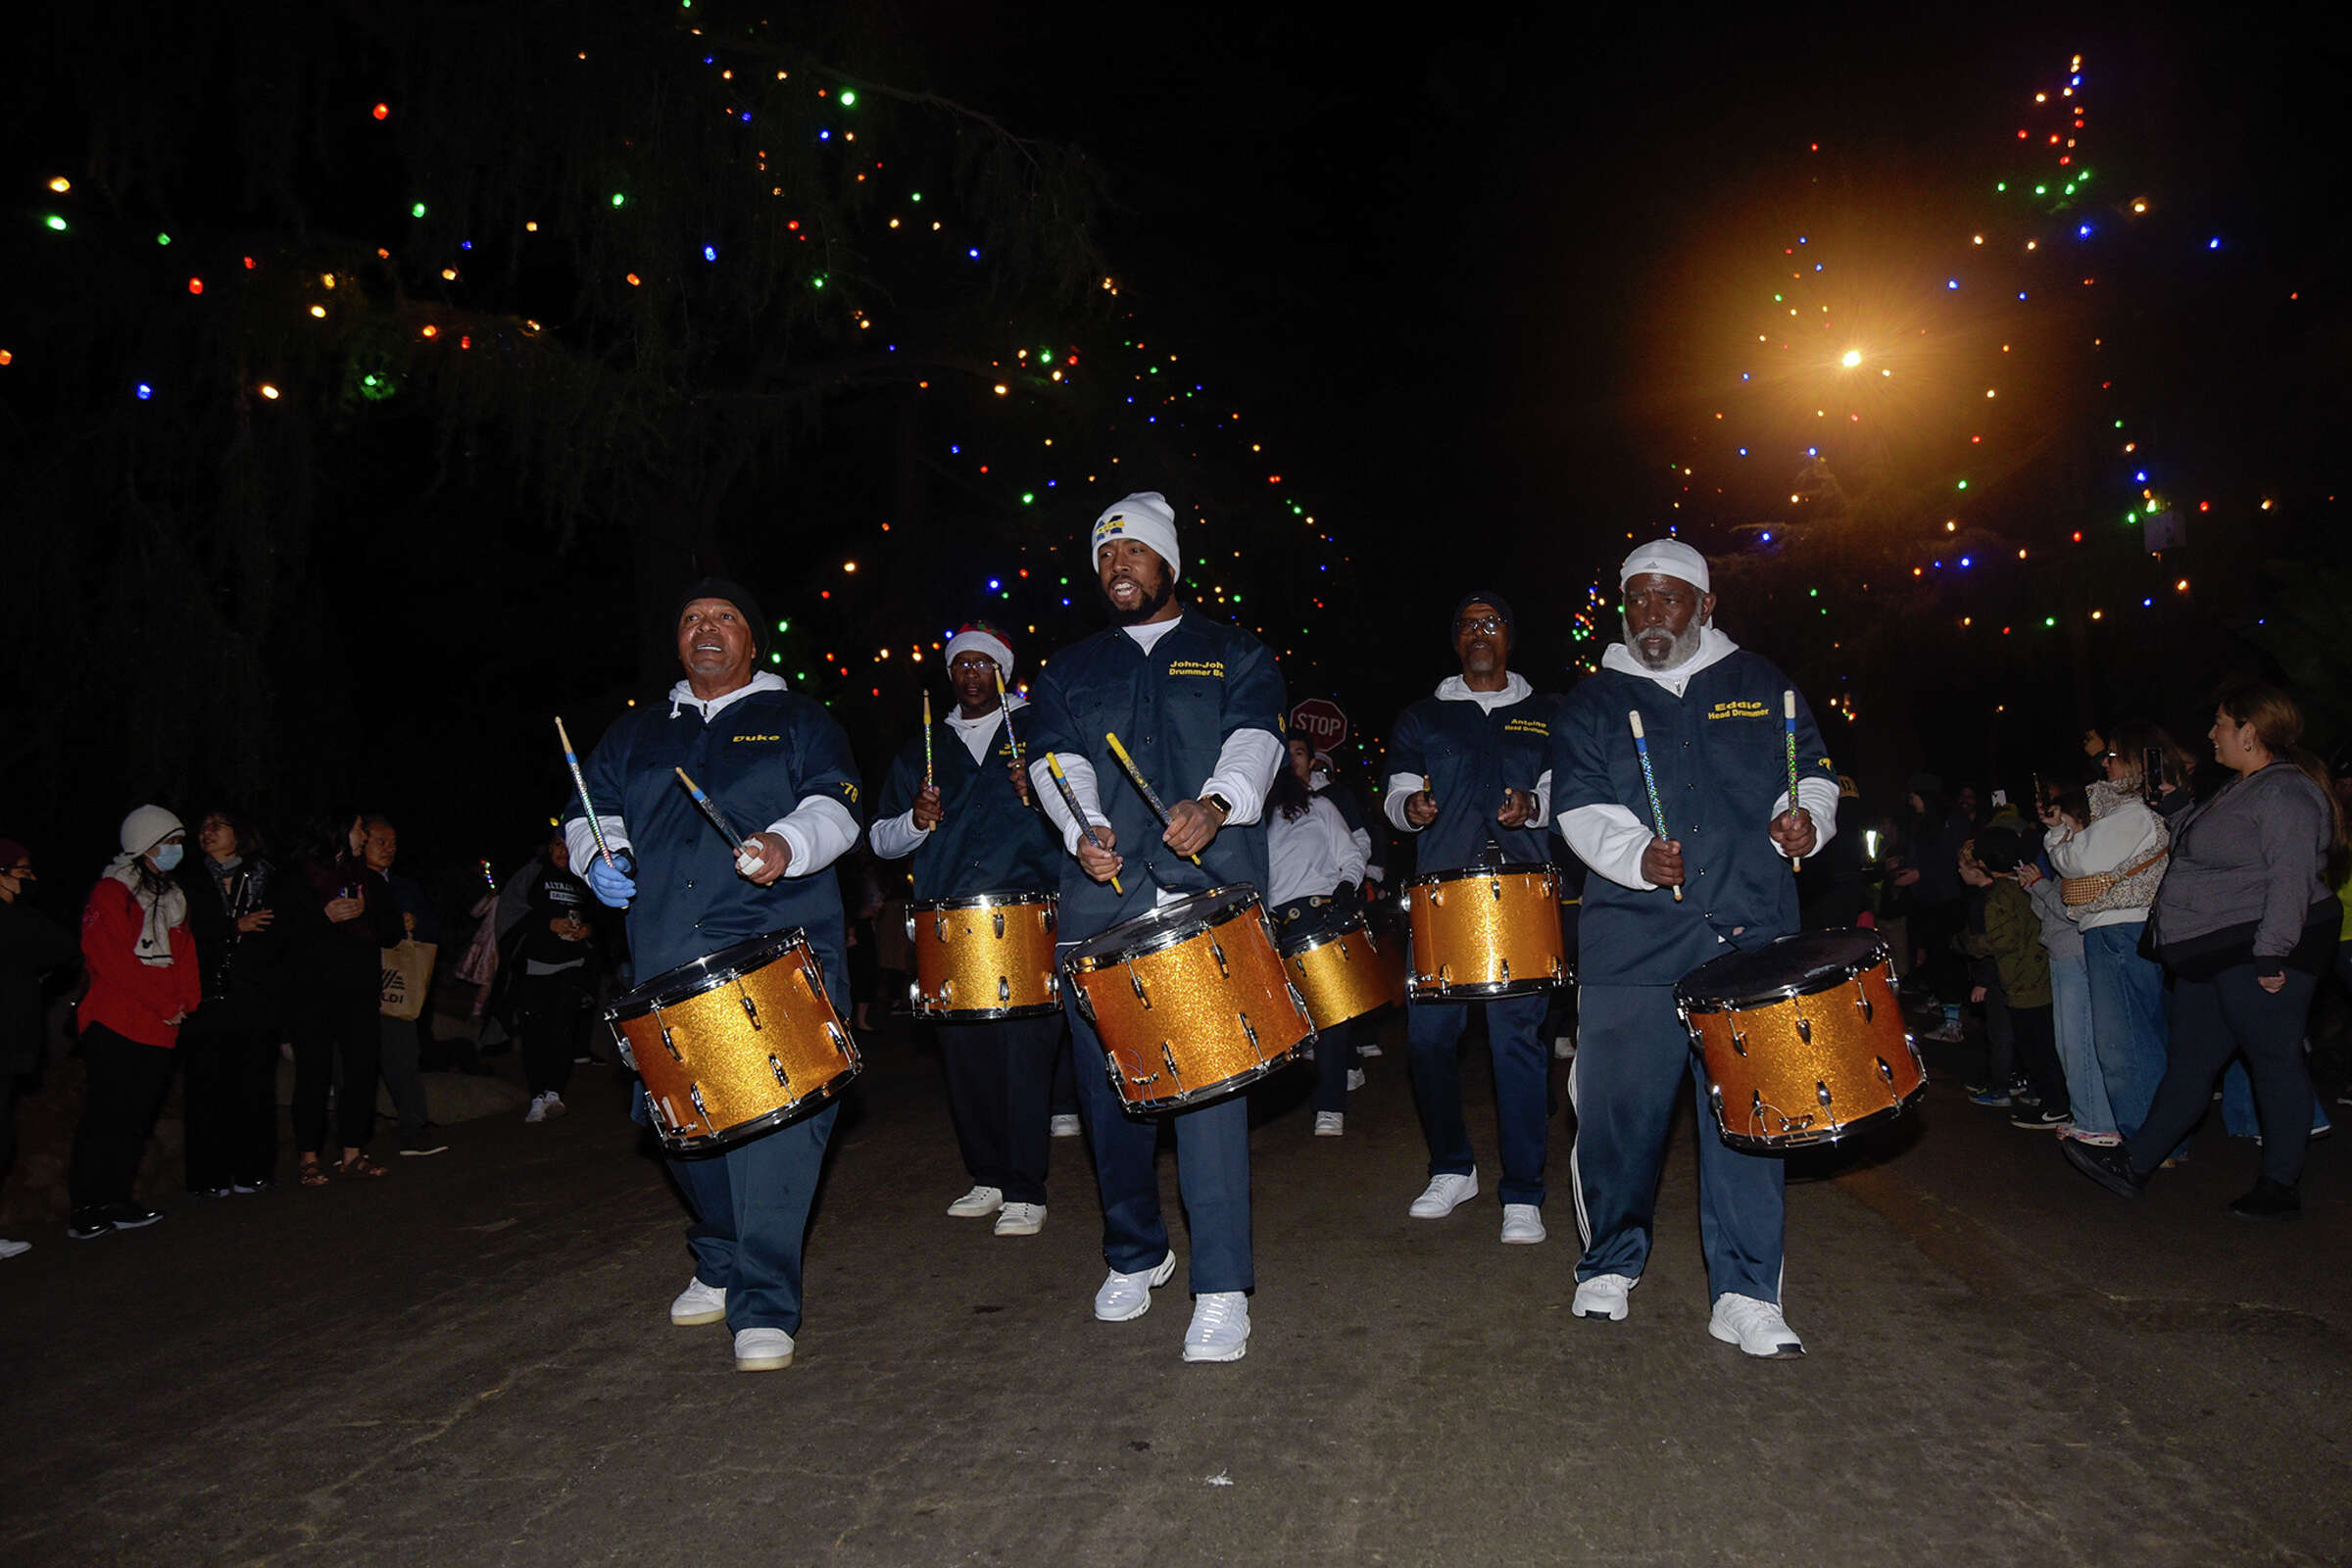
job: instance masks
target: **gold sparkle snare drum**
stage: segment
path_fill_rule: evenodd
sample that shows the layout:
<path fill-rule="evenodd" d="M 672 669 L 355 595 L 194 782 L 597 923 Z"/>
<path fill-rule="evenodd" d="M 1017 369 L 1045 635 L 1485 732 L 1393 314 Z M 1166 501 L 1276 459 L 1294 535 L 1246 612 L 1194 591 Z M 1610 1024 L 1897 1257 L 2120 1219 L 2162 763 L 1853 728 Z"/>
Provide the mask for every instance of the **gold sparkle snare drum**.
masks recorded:
<path fill-rule="evenodd" d="M 1259 896 L 1252 886 L 1238 884 L 1192 895 L 1076 945 L 1061 960 L 1061 972 L 1100 1038 L 1110 1082 L 1130 1110 L 1156 1111 L 1190 1107 L 1223 1097 L 1310 1053 L 1315 1035 L 1303 1001 L 1285 974 Z"/>
<path fill-rule="evenodd" d="M 1414 877 L 1404 887 L 1411 945 L 1405 987 L 1413 998 L 1448 1002 L 1491 1000 L 1555 989 L 1571 977 L 1562 941 L 1558 871 L 1548 864 L 1521 863 L 1471 867 Z"/>
<path fill-rule="evenodd" d="M 1396 944 L 1381 946 L 1359 913 L 1335 927 L 1288 940 L 1281 945 L 1283 963 L 1293 985 L 1303 997 L 1309 1016 L 1318 1031 L 1404 1001 L 1404 972 Z"/>
<path fill-rule="evenodd" d="M 846 1088 L 862 1063 L 824 988 L 820 962 L 803 932 L 792 930 L 753 939 L 657 976 L 614 1000 L 605 1013 L 644 1082 L 656 1132 L 666 1149 L 681 1152 L 726 1147 L 816 1107 Z"/>
<path fill-rule="evenodd" d="M 916 1015 L 952 1022 L 1042 1015 L 1059 1010 L 1059 980 L 1054 959 L 1057 902 L 1053 895 L 1007 893 L 910 903 L 904 925 L 915 957 L 909 1000 Z"/>
<path fill-rule="evenodd" d="M 1725 1144 L 1746 1152 L 1767 1153 L 1837 1142 L 1879 1120 L 1895 1116 L 1925 1091 L 1924 1063 L 1905 1029 L 1884 941 L 1869 932 L 1833 929 L 1782 937 L 1751 952 L 1726 955 L 1692 970 L 1676 988 L 1677 1004 L 1710 1080 L 1710 1097 Z"/>

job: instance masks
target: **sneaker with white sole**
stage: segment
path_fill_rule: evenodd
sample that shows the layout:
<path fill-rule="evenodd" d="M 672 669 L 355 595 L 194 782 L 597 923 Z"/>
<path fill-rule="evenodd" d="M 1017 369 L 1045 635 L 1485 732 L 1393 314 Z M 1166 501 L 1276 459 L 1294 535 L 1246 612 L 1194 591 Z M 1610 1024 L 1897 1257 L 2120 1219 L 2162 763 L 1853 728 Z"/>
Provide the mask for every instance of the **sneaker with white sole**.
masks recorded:
<path fill-rule="evenodd" d="M 1143 1315 L 1151 1308 L 1151 1289 L 1163 1285 L 1172 1277 L 1176 1261 L 1172 1250 L 1153 1269 L 1135 1273 L 1110 1272 L 1094 1298 L 1094 1314 L 1098 1320 L 1108 1322 L 1130 1321 Z"/>
<path fill-rule="evenodd" d="M 706 1285 L 697 1278 L 672 1300 L 669 1311 L 670 1321 L 678 1326 L 699 1326 L 723 1321 L 726 1308 L 726 1291 L 722 1288 Z"/>
<path fill-rule="evenodd" d="M 1479 1190 L 1475 1170 L 1467 1174 L 1446 1173 L 1432 1177 L 1427 1188 L 1408 1207 L 1409 1217 L 1430 1219 L 1446 1217 L 1461 1203 L 1476 1196 Z"/>
<path fill-rule="evenodd" d="M 1003 1191 L 995 1187 L 976 1185 L 948 1206 L 947 1213 L 954 1217 L 985 1217 L 998 1211 L 1004 1206 Z"/>
<path fill-rule="evenodd" d="M 1749 1356 L 1781 1359 L 1800 1357 L 1806 1352 L 1800 1339 L 1788 1327 L 1780 1305 L 1734 1293 L 1725 1293 L 1714 1300 L 1708 1331 L 1715 1340 L 1736 1345 Z"/>
<path fill-rule="evenodd" d="M 1377 1041 L 1367 1041 L 1357 1047 L 1357 1055 L 1361 1058 L 1373 1058 L 1382 1056 L 1384 1053 Z M 2352 1098 L 2348 1098 L 2346 1102 L 2352 1102 Z"/>
<path fill-rule="evenodd" d="M 1352 1068 L 1348 1070 L 1346 1077 L 1346 1088 L 1349 1093 L 1362 1089 L 1367 1081 L 1367 1074 L 1360 1068 Z"/>
<path fill-rule="evenodd" d="M 1555 1037 L 1552 1046 L 1552 1054 L 1555 1059 L 1564 1060 L 1572 1060 L 1577 1054 L 1577 1039 L 1574 1033 Z"/>
<path fill-rule="evenodd" d="M 28 1251 L 31 1244 L 24 1242 L 8 1239 L 0 1239 L 0 1259 L 17 1256 Z"/>
<path fill-rule="evenodd" d="M 1546 1230 L 1543 1223 L 1539 1206 L 1531 1203 L 1505 1203 L 1503 1207 L 1503 1217 L 1499 1239 L 1503 1244 L 1520 1245 L 1541 1244 L 1546 1237 Z"/>
<path fill-rule="evenodd" d="M 996 1236 L 1022 1236 L 1035 1235 L 1042 1229 L 1047 1213 L 1047 1204 L 1015 1201 L 1007 1201 L 1003 1204 L 992 1231 Z"/>
<path fill-rule="evenodd" d="M 1623 1321 L 1630 1311 L 1629 1294 L 1639 1284 L 1639 1277 L 1608 1273 L 1578 1282 L 1572 1304 L 1572 1315 L 1594 1320 Z"/>
<path fill-rule="evenodd" d="M 1245 1356 L 1250 1330 L 1248 1298 L 1243 1292 L 1208 1293 L 1197 1298 L 1194 1314 L 1185 1336 L 1182 1359 L 1187 1362 L 1232 1362 Z"/>
<path fill-rule="evenodd" d="M 533 1097 L 523 1118 L 526 1123 L 535 1124 L 544 1122 L 549 1117 L 548 1102 L 551 1097 L 545 1093 Z"/>
<path fill-rule="evenodd" d="M 1050 1136 L 1056 1139 L 1080 1137 L 1082 1129 L 1079 1116 L 1073 1113 L 1054 1114 L 1050 1119 Z"/>
<path fill-rule="evenodd" d="M 740 1372 L 761 1372 L 787 1369 L 792 1363 L 795 1347 L 792 1337 L 781 1329 L 757 1327 L 740 1330 L 734 1335 L 733 1349 L 736 1370 Z"/>
<path fill-rule="evenodd" d="M 1314 1116 L 1313 1135 L 1319 1137 L 1344 1137 L 1345 1115 L 1341 1111 L 1317 1111 Z"/>

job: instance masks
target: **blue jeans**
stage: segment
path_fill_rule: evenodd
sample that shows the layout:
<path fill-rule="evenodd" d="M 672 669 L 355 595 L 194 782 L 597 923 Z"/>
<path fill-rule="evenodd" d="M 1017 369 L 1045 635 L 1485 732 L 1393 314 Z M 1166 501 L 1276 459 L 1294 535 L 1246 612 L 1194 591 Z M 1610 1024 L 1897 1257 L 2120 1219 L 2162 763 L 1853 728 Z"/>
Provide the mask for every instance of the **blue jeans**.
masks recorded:
<path fill-rule="evenodd" d="M 2066 1084 L 2075 1131 L 2084 1134 L 2111 1135 L 2117 1132 L 2095 1045 L 2092 1003 L 2086 960 L 2082 956 L 2051 957 L 2050 964 L 2056 1048 Z"/>
<path fill-rule="evenodd" d="M 2166 1070 L 2169 1034 L 2161 966 L 2137 956 L 2143 925 L 2135 921 L 2086 928 L 2083 933 L 2095 1050 L 2116 1130 L 2128 1139 L 2144 1123 Z"/>
<path fill-rule="evenodd" d="M 1578 1125 L 1569 1164 L 1586 1248 L 1575 1271 L 1580 1282 L 1607 1272 L 1640 1278 L 1651 1248 L 1660 1172 L 1677 1096 L 1689 1083 L 1696 1109 L 1700 1230 L 1711 1299 L 1730 1292 L 1776 1303 L 1781 1299 L 1785 1216 L 1785 1160 L 1740 1152 L 1723 1143 L 1703 1073 L 1693 1062 L 1689 1033 L 1676 1012 L 1672 986 L 1590 986 L 1581 987 L 1579 1048 L 1568 1081 Z"/>
<path fill-rule="evenodd" d="M 1545 1198 L 1544 1169 L 1547 1126 L 1548 1052 L 1539 1033 L 1552 998 L 1546 992 L 1484 1003 L 1495 1092 L 1502 1179 L 1498 1188 L 1500 1202 L 1542 1205 Z M 1429 1175 L 1473 1173 L 1476 1162 L 1462 1109 L 1458 1046 L 1474 1004 L 1412 1001 L 1407 1006 L 1409 1060 L 1415 1100 L 1429 1152 Z"/>

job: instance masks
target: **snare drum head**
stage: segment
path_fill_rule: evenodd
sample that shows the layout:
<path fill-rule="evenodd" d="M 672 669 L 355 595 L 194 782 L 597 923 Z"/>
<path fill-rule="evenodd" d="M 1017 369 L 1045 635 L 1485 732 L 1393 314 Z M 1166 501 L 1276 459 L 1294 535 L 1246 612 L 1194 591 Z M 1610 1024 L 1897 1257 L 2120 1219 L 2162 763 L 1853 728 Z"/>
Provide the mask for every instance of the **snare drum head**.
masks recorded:
<path fill-rule="evenodd" d="M 739 942 L 705 957 L 659 974 L 613 1000 L 607 1010 L 607 1016 L 617 1020 L 638 1016 L 656 1006 L 667 1008 L 759 968 L 797 946 L 807 946 L 804 930 L 796 928 Z"/>
<path fill-rule="evenodd" d="M 1862 930 L 1841 929 L 1804 932 L 1781 937 L 1753 951 L 1728 954 L 1697 967 L 1677 984 L 1677 997 L 1687 1004 L 1722 1008 L 1773 1000 L 1786 994 L 1810 995 L 1841 984 L 1855 973 L 1872 967 L 1886 956 L 1886 943 L 1876 934 Z"/>
<path fill-rule="evenodd" d="M 1206 890 L 1159 906 L 1148 914 L 1125 921 L 1076 945 L 1063 959 L 1068 963 L 1096 967 L 1180 941 L 1188 932 L 1224 923 L 1243 910 L 1261 906 L 1257 888 L 1244 882 Z"/>
<path fill-rule="evenodd" d="M 1279 950 L 1285 957 L 1308 952 L 1367 930 L 1367 921 L 1362 913 L 1354 913 L 1338 922 L 1281 941 Z"/>
<path fill-rule="evenodd" d="M 1548 862 L 1509 862 L 1487 865 L 1473 865 L 1449 870 L 1427 873 L 1408 879 L 1405 888 L 1431 887 L 1449 882 L 1465 881 L 1499 875 L 1537 874 L 1555 871 L 1555 867 Z"/>

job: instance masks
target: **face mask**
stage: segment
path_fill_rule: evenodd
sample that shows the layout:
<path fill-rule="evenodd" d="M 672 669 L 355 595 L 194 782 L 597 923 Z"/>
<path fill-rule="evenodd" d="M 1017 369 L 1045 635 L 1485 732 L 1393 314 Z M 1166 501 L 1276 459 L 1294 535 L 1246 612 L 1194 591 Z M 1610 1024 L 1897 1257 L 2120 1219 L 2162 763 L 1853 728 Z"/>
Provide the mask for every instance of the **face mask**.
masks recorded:
<path fill-rule="evenodd" d="M 153 851 L 153 862 L 158 870 L 169 873 L 180 863 L 183 853 L 183 846 L 179 844 L 166 844 Z"/>

